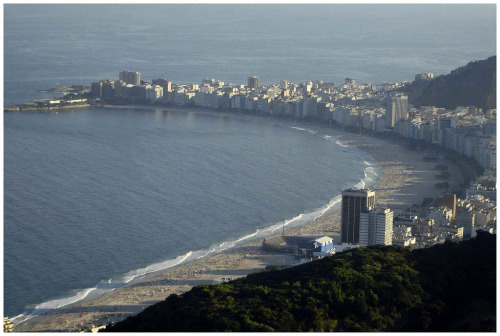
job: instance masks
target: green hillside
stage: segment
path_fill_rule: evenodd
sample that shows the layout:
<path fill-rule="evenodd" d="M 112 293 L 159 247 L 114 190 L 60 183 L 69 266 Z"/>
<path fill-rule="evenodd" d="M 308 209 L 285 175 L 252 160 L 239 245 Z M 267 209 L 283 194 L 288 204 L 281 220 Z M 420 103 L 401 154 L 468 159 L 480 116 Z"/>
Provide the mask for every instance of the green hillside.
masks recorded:
<path fill-rule="evenodd" d="M 105 330 L 120 332 L 172 331 L 185 332 L 210 331 L 445 331 L 496 331 L 496 236 L 480 232 L 475 239 L 459 243 L 449 243 L 419 250 L 381 246 L 357 249 L 288 269 L 258 273 L 229 283 L 217 285 L 201 285 L 182 295 L 170 295 L 166 300 L 148 308 L 136 316 L 131 317 Z"/>
<path fill-rule="evenodd" d="M 429 81 L 417 81 L 413 82 L 404 89 L 409 94 L 409 101 L 417 107 L 424 106 L 435 106 L 449 109 L 453 109 L 459 106 L 475 106 L 479 108 L 488 109 L 496 108 L 496 56 L 492 56 L 485 60 L 471 62 L 464 66 L 452 71 L 450 74 L 437 77 Z"/>

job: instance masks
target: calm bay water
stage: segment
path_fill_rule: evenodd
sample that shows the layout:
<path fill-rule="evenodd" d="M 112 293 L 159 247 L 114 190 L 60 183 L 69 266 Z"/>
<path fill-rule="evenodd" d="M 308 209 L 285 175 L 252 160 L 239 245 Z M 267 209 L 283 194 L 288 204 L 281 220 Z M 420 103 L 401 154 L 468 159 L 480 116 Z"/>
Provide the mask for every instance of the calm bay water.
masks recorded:
<path fill-rule="evenodd" d="M 186 112 L 131 110 L 124 111 L 96 109 L 56 113 L 4 114 L 5 164 L 4 216 L 5 312 L 10 316 L 23 312 L 29 306 L 53 308 L 107 288 L 120 285 L 144 273 L 234 245 L 234 241 L 246 235 L 262 236 L 281 227 L 281 221 L 314 211 L 291 222 L 295 226 L 322 213 L 325 204 L 333 204 L 340 191 L 359 182 L 367 168 L 363 161 L 370 161 L 362 152 L 342 147 L 333 140 L 287 125 Z M 7 105 L 54 95 L 36 91 L 60 85 L 85 84 L 102 79 L 117 79 L 119 70 L 140 71 L 144 80 L 163 77 L 178 83 L 200 82 L 205 77 L 243 84 L 250 75 L 259 75 L 263 83 L 276 83 L 283 79 L 291 81 L 321 80 L 338 83 L 346 77 L 373 83 L 410 80 L 419 72 L 446 73 L 470 61 L 486 58 L 496 53 L 495 5 L 420 5 L 410 6 L 376 5 L 257 6 L 171 5 L 166 6 L 4 5 L 4 101 Z"/>

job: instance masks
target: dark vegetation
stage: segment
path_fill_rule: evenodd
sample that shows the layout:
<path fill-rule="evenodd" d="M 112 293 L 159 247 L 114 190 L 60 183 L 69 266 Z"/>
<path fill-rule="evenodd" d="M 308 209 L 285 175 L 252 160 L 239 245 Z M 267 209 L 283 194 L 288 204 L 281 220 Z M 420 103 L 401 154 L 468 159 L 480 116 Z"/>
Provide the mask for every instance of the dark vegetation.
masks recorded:
<path fill-rule="evenodd" d="M 113 332 L 176 331 L 192 332 L 203 331 L 391 331 L 496 331 L 496 235 L 480 232 L 475 239 L 458 243 L 447 243 L 426 249 L 414 250 L 391 246 L 380 246 L 356 249 L 292 268 L 257 273 L 229 283 L 217 285 L 201 285 L 182 295 L 171 295 L 164 301 L 148 308 L 141 313 L 106 329 Z"/>
<path fill-rule="evenodd" d="M 451 74 L 439 76 L 429 81 L 415 81 L 403 88 L 409 94 L 409 101 L 417 107 L 424 106 L 435 106 L 449 109 L 453 109 L 459 106 L 475 106 L 484 110 L 496 108 L 496 56 L 492 56 L 485 60 L 471 62 L 464 66 L 452 71 Z"/>

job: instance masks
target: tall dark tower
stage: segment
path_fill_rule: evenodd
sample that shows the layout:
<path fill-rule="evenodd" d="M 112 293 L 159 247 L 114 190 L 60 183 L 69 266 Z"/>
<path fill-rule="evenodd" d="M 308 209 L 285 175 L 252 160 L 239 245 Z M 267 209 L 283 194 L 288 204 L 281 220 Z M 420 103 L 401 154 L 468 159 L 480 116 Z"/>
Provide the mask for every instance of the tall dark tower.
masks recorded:
<path fill-rule="evenodd" d="M 375 203 L 375 191 L 364 189 L 355 190 L 357 189 L 347 189 L 342 192 L 341 223 L 341 242 L 344 243 L 359 244 L 360 220 L 361 212 L 370 207 L 374 207 Z"/>

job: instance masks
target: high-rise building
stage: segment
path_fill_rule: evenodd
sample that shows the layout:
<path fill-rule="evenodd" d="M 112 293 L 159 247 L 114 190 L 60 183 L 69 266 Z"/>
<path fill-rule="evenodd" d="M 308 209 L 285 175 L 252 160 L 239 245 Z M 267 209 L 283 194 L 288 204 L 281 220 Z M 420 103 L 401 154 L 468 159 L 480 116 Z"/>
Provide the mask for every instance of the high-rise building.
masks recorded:
<path fill-rule="evenodd" d="M 93 97 L 100 98 L 104 97 L 105 98 L 111 98 L 115 96 L 115 85 L 114 81 L 110 80 L 100 80 L 102 81 L 92 83 L 91 86 L 91 94 Z"/>
<path fill-rule="evenodd" d="M 359 246 L 386 245 L 392 245 L 393 217 L 393 212 L 389 209 L 385 209 L 368 208 L 360 213 Z"/>
<path fill-rule="evenodd" d="M 441 197 L 437 198 L 436 197 L 435 204 L 436 208 L 443 207 L 443 206 L 448 208 L 452 210 L 452 218 L 455 218 L 456 214 L 456 209 L 457 205 L 456 194 L 448 194 L 450 195 L 445 195 Z"/>
<path fill-rule="evenodd" d="M 114 81 L 110 80 L 104 80 L 106 81 L 102 81 L 102 97 L 107 98 L 111 98 L 115 96 L 115 85 Z"/>
<path fill-rule="evenodd" d="M 386 127 L 394 128 L 394 126 L 400 119 L 407 118 L 409 109 L 408 106 L 408 96 L 400 94 L 387 98 L 386 103 Z"/>
<path fill-rule="evenodd" d="M 172 83 L 166 79 L 162 78 L 158 78 L 160 79 L 153 79 L 152 82 L 153 87 L 155 85 L 161 86 L 163 90 L 163 94 L 164 96 L 167 92 L 171 92 L 172 90 Z"/>
<path fill-rule="evenodd" d="M 355 85 L 355 80 L 350 78 L 345 78 L 345 84 L 351 86 L 351 87 Z"/>
<path fill-rule="evenodd" d="M 341 221 L 341 242 L 344 243 L 359 244 L 359 229 L 361 212 L 370 207 L 374 207 L 375 203 L 375 192 L 367 189 L 348 189 L 342 192 Z"/>
<path fill-rule="evenodd" d="M 121 70 L 119 76 L 119 80 L 124 81 L 126 84 L 139 85 L 141 84 L 141 78 L 140 80 L 141 74 L 138 72 L 133 72 Z"/>
<path fill-rule="evenodd" d="M 468 239 L 472 238 L 474 231 L 473 232 L 475 225 L 475 213 L 471 211 L 463 210 L 462 210 L 457 213 L 457 223 L 458 227 L 463 227 L 464 229 L 464 239 Z"/>
<path fill-rule="evenodd" d="M 118 80 L 118 81 L 115 82 L 115 96 L 118 97 L 122 97 L 123 95 L 123 86 L 126 85 L 123 81 Z"/>
<path fill-rule="evenodd" d="M 102 97 L 102 86 L 103 86 L 102 82 L 94 82 L 92 83 L 91 84 L 91 95 L 94 97 L 98 98 Z"/>
<path fill-rule="evenodd" d="M 260 81 L 259 77 L 255 76 L 252 76 L 248 78 L 248 87 L 251 88 L 258 88 L 260 85 Z"/>
<path fill-rule="evenodd" d="M 146 100 L 154 104 L 155 103 L 163 98 L 163 87 L 159 85 L 154 85 L 150 86 L 146 86 Z"/>

